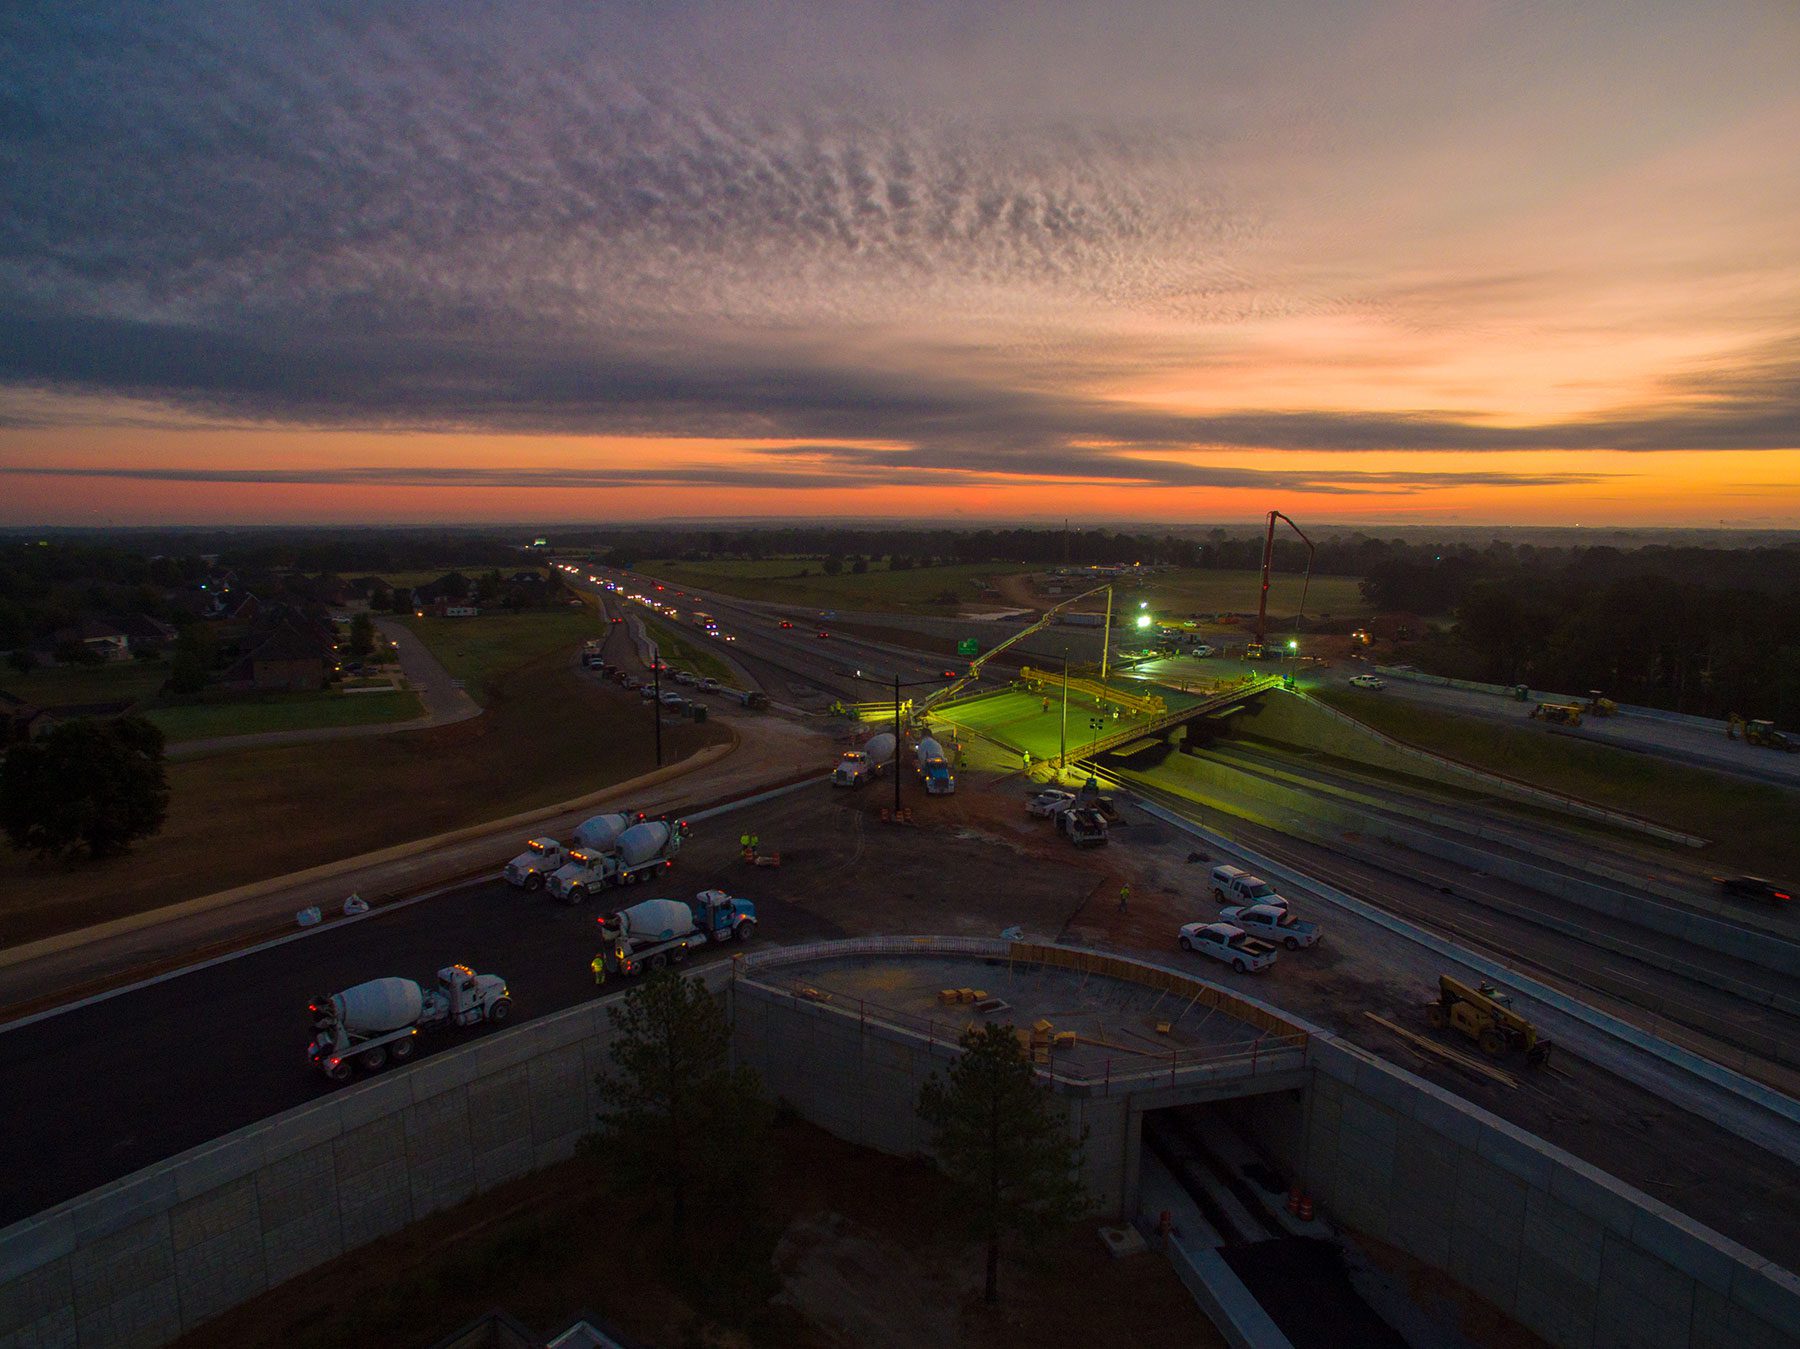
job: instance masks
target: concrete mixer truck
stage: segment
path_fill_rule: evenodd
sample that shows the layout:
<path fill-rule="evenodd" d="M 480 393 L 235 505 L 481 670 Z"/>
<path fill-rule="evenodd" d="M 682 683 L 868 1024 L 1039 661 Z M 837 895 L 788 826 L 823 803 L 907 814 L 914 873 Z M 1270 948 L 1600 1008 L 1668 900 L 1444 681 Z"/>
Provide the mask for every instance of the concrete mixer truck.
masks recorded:
<path fill-rule="evenodd" d="M 643 821 L 645 817 L 643 812 L 626 811 L 597 815 L 590 818 L 578 826 L 574 832 L 574 848 L 591 851 L 603 851 L 611 849 L 623 833 L 633 825 Z"/>
<path fill-rule="evenodd" d="M 658 820 L 638 822 L 620 833 L 610 849 L 574 849 L 567 864 L 550 876 L 545 887 L 554 896 L 568 904 L 584 903 L 589 895 L 608 886 L 639 882 L 665 867 L 671 867 L 688 831 L 685 823 Z"/>
<path fill-rule="evenodd" d="M 950 794 L 954 792 L 955 778 L 942 748 L 934 738 L 927 737 L 919 741 L 916 750 L 917 771 L 923 780 L 928 794 Z"/>
<path fill-rule="evenodd" d="M 479 975 L 465 965 L 453 965 L 439 970 L 437 987 L 429 990 L 409 979 L 394 977 L 371 980 L 327 997 L 315 998 L 309 1006 L 315 1033 L 308 1052 L 309 1062 L 334 1082 L 348 1081 L 357 1067 L 372 1073 L 390 1061 L 403 1063 L 415 1053 L 418 1031 L 440 1027 L 466 1027 L 486 1021 L 501 1025 L 511 1018 L 512 1004 L 506 981 L 497 975 Z"/>
<path fill-rule="evenodd" d="M 528 840 L 526 850 L 509 861 L 503 872 L 504 879 L 511 885 L 533 891 L 542 889 L 547 878 L 569 862 L 569 852 L 557 839 L 542 837 Z"/>
<path fill-rule="evenodd" d="M 698 892 L 691 901 L 655 898 L 598 919 L 603 946 L 601 956 L 609 973 L 627 975 L 656 970 L 685 958 L 691 949 L 710 943 L 746 942 L 753 934 L 757 919 L 754 904 L 715 889 Z"/>
<path fill-rule="evenodd" d="M 862 748 L 843 752 L 832 773 L 831 779 L 833 786 L 859 788 L 880 775 L 893 756 L 895 741 L 893 733 L 883 733 L 872 737 Z"/>

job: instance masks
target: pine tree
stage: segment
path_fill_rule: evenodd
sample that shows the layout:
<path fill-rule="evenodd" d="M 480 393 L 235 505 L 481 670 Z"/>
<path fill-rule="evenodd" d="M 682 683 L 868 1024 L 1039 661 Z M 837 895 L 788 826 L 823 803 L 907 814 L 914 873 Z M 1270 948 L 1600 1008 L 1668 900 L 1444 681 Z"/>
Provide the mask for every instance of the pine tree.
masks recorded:
<path fill-rule="evenodd" d="M 962 1195 L 974 1231 L 986 1244 L 985 1300 L 991 1305 L 998 1301 L 998 1264 L 1003 1239 L 1017 1234 L 1032 1240 L 1083 1215 L 1090 1203 L 1079 1174 L 1088 1131 L 1072 1137 L 1064 1111 L 1048 1089 L 1039 1085 L 1013 1026 L 992 1024 L 968 1029 L 961 1038 L 962 1056 L 949 1070 L 947 1083 L 934 1074 L 921 1090 L 917 1113 L 934 1130 L 933 1147 L 939 1165 Z"/>
<path fill-rule="evenodd" d="M 743 1168 L 760 1161 L 772 1116 L 753 1070 L 729 1067 L 730 1027 L 720 1004 L 699 979 L 684 977 L 664 969 L 639 982 L 613 1010 L 614 1037 L 609 1053 L 618 1072 L 598 1079 L 612 1107 L 599 1114 L 600 1134 L 590 1143 L 624 1187 L 660 1192 L 667 1198 L 674 1237 L 679 1240 L 685 1230 L 691 1199 L 708 1199 L 724 1191 Z"/>

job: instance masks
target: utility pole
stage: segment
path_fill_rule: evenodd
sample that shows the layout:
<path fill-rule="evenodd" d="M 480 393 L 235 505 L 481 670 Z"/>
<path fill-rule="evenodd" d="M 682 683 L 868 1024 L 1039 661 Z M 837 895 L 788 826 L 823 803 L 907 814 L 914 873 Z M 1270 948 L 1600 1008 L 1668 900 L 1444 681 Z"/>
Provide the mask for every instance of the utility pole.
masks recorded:
<path fill-rule="evenodd" d="M 894 815 L 897 820 L 901 806 L 901 753 L 903 744 L 901 718 L 901 681 L 897 671 L 894 677 L 894 745 L 892 755 L 892 772 L 894 787 Z"/>
<path fill-rule="evenodd" d="M 653 686 L 655 693 L 653 700 L 653 719 L 655 730 L 655 753 L 656 765 L 659 769 L 663 763 L 661 727 L 660 674 L 661 663 L 659 647 L 652 661 L 653 673 Z"/>
<path fill-rule="evenodd" d="M 1065 768 L 1067 752 L 1068 692 L 1068 668 L 1069 652 L 1066 646 L 1063 655 L 1062 682 L 1062 696 L 1058 767 L 1059 773 Z"/>
<path fill-rule="evenodd" d="M 1102 682 L 1106 681 L 1108 670 L 1108 661 L 1110 641 L 1110 628 L 1113 594 L 1112 589 L 1109 585 L 1107 592 L 1106 616 L 1103 631 L 1103 638 L 1101 656 L 1101 668 L 1100 672 Z"/>

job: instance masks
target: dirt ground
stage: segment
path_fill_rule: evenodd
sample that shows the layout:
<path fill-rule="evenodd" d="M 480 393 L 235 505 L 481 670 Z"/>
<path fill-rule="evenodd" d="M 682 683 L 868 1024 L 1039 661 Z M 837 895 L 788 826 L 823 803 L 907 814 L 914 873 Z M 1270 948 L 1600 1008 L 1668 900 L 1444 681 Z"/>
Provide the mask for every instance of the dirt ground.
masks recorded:
<path fill-rule="evenodd" d="M 618 1196 L 597 1163 L 581 1158 L 524 1178 L 346 1256 L 235 1309 L 177 1342 L 177 1349 L 319 1349 L 347 1345 L 425 1346 L 497 1306 L 540 1333 L 556 1332 L 585 1312 L 601 1316 L 619 1333 L 648 1345 L 780 1346 L 784 1349 L 873 1349 L 973 1345 L 997 1349 L 1073 1343 L 1103 1349 L 1204 1349 L 1224 1345 L 1164 1260 L 1149 1253 L 1117 1261 L 1106 1252 L 1093 1223 L 1080 1224 L 1034 1253 L 1013 1253 L 1002 1266 L 1000 1307 L 981 1304 L 982 1251 L 958 1234 L 947 1185 L 927 1164 L 855 1148 L 797 1120 L 778 1124 L 761 1214 L 774 1238 L 772 1255 L 716 1293 L 696 1293 L 699 1269 L 727 1270 L 733 1253 L 763 1240 L 735 1230 L 745 1214 L 712 1215 L 702 1256 L 669 1258 L 665 1228 L 649 1201 Z"/>
<path fill-rule="evenodd" d="M 124 857 L 105 861 L 43 862 L 0 846 L 0 946 L 10 945 L 580 796 L 650 770 L 655 765 L 649 715 L 638 696 L 581 677 L 565 652 L 537 659 L 498 681 L 484 716 L 455 724 L 380 737 L 271 748 L 170 763 L 171 806 L 164 828 Z M 665 758 L 672 760 L 730 736 L 718 723 L 671 722 L 664 725 Z"/>

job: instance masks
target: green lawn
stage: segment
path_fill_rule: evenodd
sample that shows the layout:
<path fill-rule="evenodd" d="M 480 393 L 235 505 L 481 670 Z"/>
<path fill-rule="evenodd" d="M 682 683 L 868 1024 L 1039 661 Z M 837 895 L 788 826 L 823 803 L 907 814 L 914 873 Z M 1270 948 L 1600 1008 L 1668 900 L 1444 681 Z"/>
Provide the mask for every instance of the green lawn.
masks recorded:
<path fill-rule="evenodd" d="M 153 709 L 144 714 L 161 728 L 170 743 L 227 736 L 399 722 L 424 716 L 419 695 L 409 692 L 350 694 L 327 692 L 262 695 L 250 701 L 213 703 Z"/>
<path fill-rule="evenodd" d="M 40 669 L 24 676 L 8 669 L 0 676 L 0 689 L 39 707 L 91 703 L 144 698 L 156 693 L 168 677 L 168 664 L 165 659 L 149 661 L 134 660 L 95 666 L 75 666 Z"/>
<path fill-rule="evenodd" d="M 1800 816 L 1800 792 L 1680 765 L 1663 759 L 1551 733 L 1536 724 L 1507 725 L 1383 698 L 1373 691 L 1331 688 L 1313 691 L 1313 696 L 1397 740 L 1510 777 L 1597 803 L 1715 840 L 1706 857 L 1717 866 L 1800 881 L 1800 833 L 1792 825 Z"/>
<path fill-rule="evenodd" d="M 497 677 L 543 655 L 605 633 L 592 607 L 586 604 L 580 609 L 568 608 L 520 613 L 485 613 L 472 618 L 405 617 L 401 620 L 424 641 L 452 677 L 463 680 L 470 695 L 486 706 Z"/>
<path fill-rule="evenodd" d="M 871 571 L 858 576 L 847 569 L 838 576 L 825 575 L 819 560 L 778 559 L 757 561 L 737 560 L 696 562 L 646 561 L 633 570 L 670 584 L 694 587 L 737 597 L 832 610 L 843 609 L 951 614 L 958 606 L 1004 602 L 981 594 L 975 583 L 990 577 L 1033 570 L 1021 563 L 995 563 L 924 567 L 890 572 L 885 562 L 870 563 Z M 955 593 L 956 603 L 936 603 L 936 597 L 945 592 Z"/>
<path fill-rule="evenodd" d="M 656 642 L 660 656 L 671 667 L 685 670 L 703 677 L 713 677 L 728 685 L 737 684 L 737 676 L 722 660 L 699 644 L 701 639 L 690 639 L 680 632 L 643 614 L 639 614 L 651 639 Z"/>

